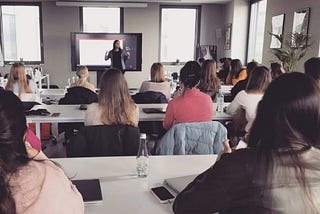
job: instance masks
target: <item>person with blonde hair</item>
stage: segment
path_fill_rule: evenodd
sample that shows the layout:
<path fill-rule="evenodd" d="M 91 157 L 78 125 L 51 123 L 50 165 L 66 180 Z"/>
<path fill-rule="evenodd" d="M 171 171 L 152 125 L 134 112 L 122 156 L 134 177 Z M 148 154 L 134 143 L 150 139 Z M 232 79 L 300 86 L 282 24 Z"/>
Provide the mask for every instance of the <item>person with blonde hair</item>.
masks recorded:
<path fill-rule="evenodd" d="M 20 97 L 21 97 L 21 94 L 26 93 L 36 93 L 38 89 L 37 88 L 36 83 L 32 80 L 28 80 L 26 75 L 25 68 L 24 64 L 20 62 L 16 62 L 11 66 L 10 73 L 8 79 L 7 85 L 6 85 L 5 89 L 8 90 L 12 91 Z"/>
<path fill-rule="evenodd" d="M 87 79 L 88 79 L 89 75 L 88 68 L 85 66 L 79 66 L 76 71 L 76 76 L 77 74 L 78 78 L 77 82 L 72 85 L 72 87 L 84 87 L 89 89 L 95 92 L 95 86 L 93 84 L 89 83 Z"/>
<path fill-rule="evenodd" d="M 160 63 L 153 63 L 150 70 L 151 77 L 151 81 L 144 81 L 141 86 L 139 91 L 140 93 L 150 91 L 160 92 L 166 96 L 166 97 L 168 101 L 171 97 L 171 93 L 170 84 L 169 82 L 165 80 L 165 73 L 163 65 Z"/>
<path fill-rule="evenodd" d="M 209 95 L 212 99 L 213 100 L 215 99 L 216 95 L 221 84 L 220 85 L 220 80 L 217 76 L 217 72 L 216 61 L 212 59 L 213 60 L 205 60 L 202 65 L 202 75 L 199 87 L 200 91 L 201 91 Z"/>
<path fill-rule="evenodd" d="M 93 103 L 88 106 L 85 116 L 85 122 L 84 122 L 86 126 L 95 125 L 131 125 L 137 127 L 139 119 L 139 109 L 133 101 L 129 93 L 128 86 L 123 74 L 119 69 L 112 68 L 106 71 L 102 76 L 100 82 L 100 91 L 98 97 L 98 103 Z"/>

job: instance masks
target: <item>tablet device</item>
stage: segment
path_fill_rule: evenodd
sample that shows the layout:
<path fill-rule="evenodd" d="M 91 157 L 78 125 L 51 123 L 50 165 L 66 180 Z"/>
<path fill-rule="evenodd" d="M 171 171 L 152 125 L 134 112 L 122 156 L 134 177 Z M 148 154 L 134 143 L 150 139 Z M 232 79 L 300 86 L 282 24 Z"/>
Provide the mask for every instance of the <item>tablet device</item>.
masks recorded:
<path fill-rule="evenodd" d="M 72 180 L 72 182 L 77 188 L 80 193 L 81 193 L 84 203 L 90 204 L 95 203 L 100 203 L 103 201 L 100 183 L 100 180 L 98 179 L 91 179 L 87 180 Z"/>
<path fill-rule="evenodd" d="M 144 108 L 141 110 L 145 113 L 166 113 L 166 109 L 164 108 Z"/>

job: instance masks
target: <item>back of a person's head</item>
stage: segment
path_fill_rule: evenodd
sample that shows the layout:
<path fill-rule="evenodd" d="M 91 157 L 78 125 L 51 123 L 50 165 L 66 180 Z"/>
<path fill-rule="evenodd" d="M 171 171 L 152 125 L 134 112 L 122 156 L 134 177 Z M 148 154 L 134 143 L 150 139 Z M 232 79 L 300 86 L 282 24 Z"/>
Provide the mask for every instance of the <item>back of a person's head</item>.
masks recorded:
<path fill-rule="evenodd" d="M 268 68 L 264 66 L 259 66 L 251 71 L 249 76 L 248 81 L 246 88 L 247 91 L 264 92 L 268 86 L 271 80 L 271 76 L 270 72 Z"/>
<path fill-rule="evenodd" d="M 204 64 L 205 59 L 202 57 L 198 59 L 198 62 L 201 66 L 203 62 Z"/>
<path fill-rule="evenodd" d="M 219 80 L 216 73 L 217 69 L 216 65 L 216 61 L 212 59 L 213 60 L 205 60 L 203 64 L 202 65 L 202 72 L 201 83 L 201 87 L 206 90 L 216 89 L 217 88 L 219 84 Z"/>
<path fill-rule="evenodd" d="M 276 62 L 272 62 L 270 68 L 271 66 L 271 71 L 272 79 L 274 79 L 278 77 L 279 76 L 284 73 L 283 70 L 283 69 L 281 64 Z"/>
<path fill-rule="evenodd" d="M 165 80 L 165 75 L 163 65 L 160 63 L 153 63 L 150 70 L 151 77 L 151 81 L 154 82 L 164 82 Z"/>
<path fill-rule="evenodd" d="M 251 129 L 249 137 L 249 147 L 254 147 L 264 151 L 269 151 L 276 150 L 284 152 L 301 152 L 307 150 L 312 146 L 319 147 L 320 141 L 320 90 L 315 81 L 302 73 L 294 72 L 287 74 L 283 74 L 271 82 L 258 106 L 256 118 Z"/>
<path fill-rule="evenodd" d="M 16 213 L 14 200 L 12 197 L 10 189 L 11 188 L 8 183 L 8 178 L 6 177 L 14 173 L 22 166 L 26 164 L 29 160 L 26 150 L 24 142 L 24 136 L 27 129 L 26 123 L 26 119 L 24 113 L 23 106 L 19 98 L 10 91 L 0 90 L 0 158 L 0 187 L 1 191 L 0 198 L 0 213 Z"/>
<path fill-rule="evenodd" d="M 183 67 L 180 71 L 180 80 L 184 85 L 185 88 L 191 88 L 195 87 L 199 83 L 201 76 L 201 68 L 199 64 L 195 61 L 188 61 Z"/>
<path fill-rule="evenodd" d="M 129 93 L 128 86 L 123 74 L 119 69 L 112 68 L 104 72 L 100 80 L 100 91 L 98 97 L 99 105 L 102 109 L 102 115 L 101 117 L 102 121 L 109 125 L 114 124 L 125 124 L 132 125 L 129 122 L 131 118 L 130 114 L 134 105 L 133 101 Z"/>
<path fill-rule="evenodd" d="M 248 77 L 252 71 L 260 65 L 256 62 L 254 61 L 252 61 L 248 63 L 246 67 L 247 73 Z"/>
<path fill-rule="evenodd" d="M 88 69 L 86 66 L 81 66 L 77 67 L 76 71 L 76 75 L 80 78 L 84 78 L 88 77 L 89 74 Z"/>
<path fill-rule="evenodd" d="M 320 57 L 313 57 L 309 59 L 304 63 L 305 73 L 310 76 L 314 79 L 319 82 L 320 80 Z"/>
<path fill-rule="evenodd" d="M 25 67 L 23 63 L 19 62 L 15 62 L 11 67 L 7 85 L 6 86 L 5 88 L 8 90 L 13 90 L 13 86 L 17 81 L 19 90 L 19 97 L 23 90 L 27 93 L 31 93 L 32 92 L 29 86 L 25 71 Z"/>
<path fill-rule="evenodd" d="M 236 78 L 242 69 L 242 64 L 240 60 L 238 59 L 233 59 L 230 64 L 231 66 L 231 75 L 232 77 L 236 76 Z"/>

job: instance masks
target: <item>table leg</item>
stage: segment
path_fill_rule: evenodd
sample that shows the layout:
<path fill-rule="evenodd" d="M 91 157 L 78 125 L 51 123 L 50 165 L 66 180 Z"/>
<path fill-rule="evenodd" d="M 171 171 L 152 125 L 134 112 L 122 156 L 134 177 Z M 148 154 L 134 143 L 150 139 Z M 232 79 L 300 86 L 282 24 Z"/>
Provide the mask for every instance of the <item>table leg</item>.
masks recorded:
<path fill-rule="evenodd" d="M 40 129 L 41 125 L 40 123 L 35 123 L 35 129 L 36 127 L 35 133 L 36 131 L 36 135 L 41 141 L 41 127 Z"/>

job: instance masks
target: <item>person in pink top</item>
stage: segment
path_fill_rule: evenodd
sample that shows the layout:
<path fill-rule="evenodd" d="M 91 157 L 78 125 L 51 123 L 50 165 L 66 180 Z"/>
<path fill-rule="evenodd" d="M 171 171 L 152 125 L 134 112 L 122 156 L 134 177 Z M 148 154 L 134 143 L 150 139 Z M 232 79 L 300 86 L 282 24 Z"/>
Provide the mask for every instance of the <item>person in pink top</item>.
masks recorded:
<path fill-rule="evenodd" d="M 174 125 L 179 123 L 200 122 L 206 122 L 212 120 L 213 112 L 213 104 L 210 96 L 206 94 L 201 92 L 197 87 L 200 82 L 201 72 L 201 68 L 196 61 L 188 61 L 185 65 L 180 72 L 180 94 L 181 95 L 170 101 L 167 107 L 165 118 L 163 122 L 163 126 L 166 130 L 170 129 Z"/>
<path fill-rule="evenodd" d="M 40 214 L 44 213 L 49 214 L 79 214 L 84 213 L 84 206 L 81 194 L 66 176 L 62 169 L 57 166 L 51 161 L 40 151 L 34 149 L 26 139 L 27 126 L 22 103 L 16 95 L 10 91 L 0 90 L 0 213 L 25 214 Z"/>

